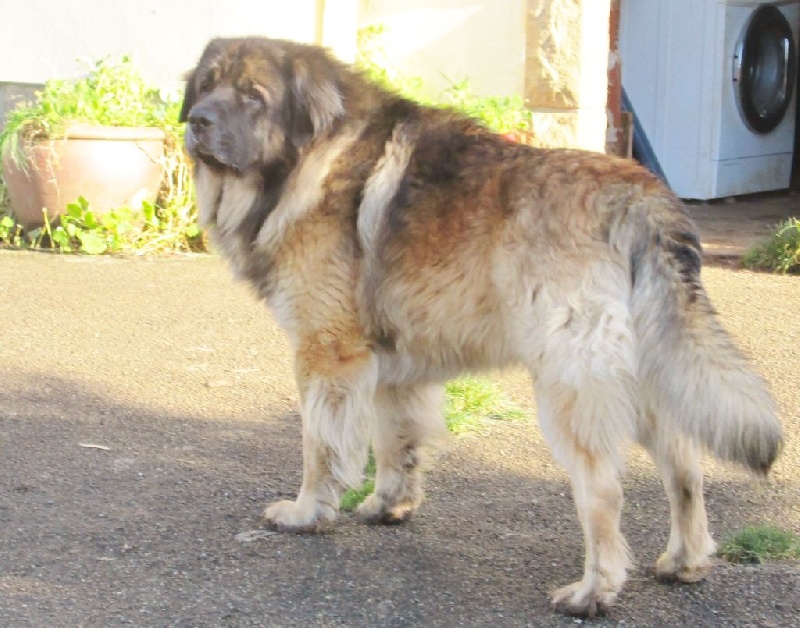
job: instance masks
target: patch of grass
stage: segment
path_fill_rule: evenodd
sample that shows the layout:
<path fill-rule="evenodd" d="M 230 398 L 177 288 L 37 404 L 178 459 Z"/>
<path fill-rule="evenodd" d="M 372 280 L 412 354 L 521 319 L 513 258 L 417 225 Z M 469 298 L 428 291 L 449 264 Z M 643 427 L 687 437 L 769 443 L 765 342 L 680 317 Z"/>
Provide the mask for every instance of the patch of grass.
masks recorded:
<path fill-rule="evenodd" d="M 446 387 L 445 418 L 447 426 L 450 432 L 457 435 L 478 431 L 487 420 L 509 420 L 525 418 L 526 414 L 505 396 L 497 385 L 491 380 L 480 378 L 462 378 L 448 383 Z M 366 479 L 363 486 L 346 491 L 340 501 L 340 509 L 351 513 L 374 490 L 375 460 L 371 451 L 366 470 Z"/>
<path fill-rule="evenodd" d="M 376 467 L 373 453 L 370 451 L 368 460 L 365 472 L 366 478 L 361 487 L 349 489 L 343 495 L 340 501 L 340 509 L 346 512 L 353 512 L 364 500 L 364 499 L 374 491 Z"/>
<path fill-rule="evenodd" d="M 742 258 L 742 262 L 745 267 L 756 270 L 765 270 L 787 274 L 800 274 L 800 220 L 796 218 L 790 218 L 778 226 L 774 235 L 764 243 L 757 245 L 748 250 Z"/>
<path fill-rule="evenodd" d="M 509 420 L 525 418 L 525 413 L 512 402 L 508 400 L 497 385 L 489 379 L 477 378 L 462 378 L 448 383 L 446 387 L 447 396 L 445 406 L 445 417 L 448 429 L 454 434 L 458 435 L 479 430 L 483 423 L 487 420 Z"/>
<path fill-rule="evenodd" d="M 800 559 L 800 537 L 792 532 L 770 525 L 748 526 L 721 545 L 716 554 L 731 562 L 749 564 L 759 564 L 772 559 Z"/>
<path fill-rule="evenodd" d="M 347 490 L 343 495 L 340 502 L 340 510 L 347 512 L 353 512 L 374 490 L 375 484 L 374 477 L 368 477 L 361 487 Z"/>

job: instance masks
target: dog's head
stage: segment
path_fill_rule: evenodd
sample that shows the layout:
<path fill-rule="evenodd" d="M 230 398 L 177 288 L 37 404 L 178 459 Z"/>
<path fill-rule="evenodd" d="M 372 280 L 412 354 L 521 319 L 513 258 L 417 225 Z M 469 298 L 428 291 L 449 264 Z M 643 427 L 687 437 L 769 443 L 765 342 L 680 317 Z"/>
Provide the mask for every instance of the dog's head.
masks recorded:
<path fill-rule="evenodd" d="M 183 104 L 179 120 L 188 123 L 185 135 L 187 150 L 196 159 L 215 170 L 227 170 L 242 174 L 284 161 L 304 146 L 315 136 L 325 133 L 345 114 L 341 65 L 320 48 L 290 42 L 257 38 L 212 40 L 207 46 L 197 66 L 188 76 Z"/>

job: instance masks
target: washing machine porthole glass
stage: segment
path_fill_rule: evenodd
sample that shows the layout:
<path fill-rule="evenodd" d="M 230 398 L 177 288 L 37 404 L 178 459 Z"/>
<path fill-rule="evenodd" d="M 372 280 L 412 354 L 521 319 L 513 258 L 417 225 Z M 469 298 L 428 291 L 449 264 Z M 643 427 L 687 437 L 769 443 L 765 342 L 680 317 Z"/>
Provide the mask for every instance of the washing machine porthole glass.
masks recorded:
<path fill-rule="evenodd" d="M 796 75 L 796 49 L 790 25 L 779 9 L 770 5 L 763 5 L 754 11 L 737 45 L 734 60 L 734 86 L 736 90 L 736 101 L 742 118 L 749 128 L 759 134 L 770 133 L 782 121 L 791 101 Z"/>

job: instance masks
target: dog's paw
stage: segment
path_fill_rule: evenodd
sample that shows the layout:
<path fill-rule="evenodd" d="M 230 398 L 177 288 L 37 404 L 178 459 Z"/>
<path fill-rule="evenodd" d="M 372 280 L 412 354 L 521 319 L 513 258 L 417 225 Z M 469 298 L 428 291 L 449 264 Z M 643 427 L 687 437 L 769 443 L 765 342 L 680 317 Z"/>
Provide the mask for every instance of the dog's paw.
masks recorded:
<path fill-rule="evenodd" d="M 262 519 L 265 524 L 279 531 L 286 532 L 304 533 L 317 532 L 335 519 L 335 512 L 330 508 L 321 508 L 314 502 L 282 500 L 271 504 L 263 512 Z"/>
<path fill-rule="evenodd" d="M 360 504 L 356 510 L 356 514 L 360 521 L 372 525 L 384 524 L 385 525 L 398 525 L 410 519 L 414 509 L 413 503 L 407 502 L 392 506 L 387 505 L 386 501 L 380 498 L 374 493 L 366 498 L 362 504 Z"/>
<path fill-rule="evenodd" d="M 581 581 L 561 588 L 554 592 L 551 599 L 553 609 L 559 612 L 574 616 L 589 617 L 594 617 L 598 615 L 605 615 L 613 606 L 617 598 L 617 591 L 598 589 Z"/>
<path fill-rule="evenodd" d="M 655 573 L 658 580 L 669 582 L 696 583 L 705 579 L 713 567 L 713 563 L 709 557 L 704 557 L 699 560 L 690 562 L 665 552 L 660 556 L 655 565 Z"/>

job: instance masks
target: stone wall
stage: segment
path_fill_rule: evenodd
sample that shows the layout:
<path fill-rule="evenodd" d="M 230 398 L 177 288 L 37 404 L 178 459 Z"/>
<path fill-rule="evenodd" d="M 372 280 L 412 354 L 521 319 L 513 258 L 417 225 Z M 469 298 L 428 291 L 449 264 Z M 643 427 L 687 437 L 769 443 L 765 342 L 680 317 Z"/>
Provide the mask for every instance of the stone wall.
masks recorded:
<path fill-rule="evenodd" d="M 606 147 L 610 0 L 528 0 L 526 29 L 525 76 L 524 95 L 533 115 L 533 133 L 536 143 L 543 146 L 562 146 L 583 148 L 603 152 Z"/>

